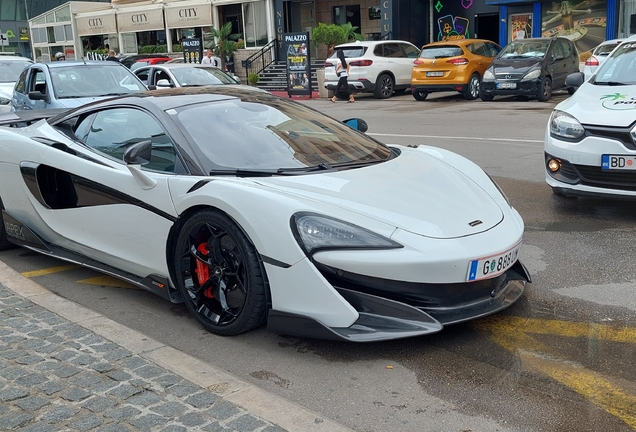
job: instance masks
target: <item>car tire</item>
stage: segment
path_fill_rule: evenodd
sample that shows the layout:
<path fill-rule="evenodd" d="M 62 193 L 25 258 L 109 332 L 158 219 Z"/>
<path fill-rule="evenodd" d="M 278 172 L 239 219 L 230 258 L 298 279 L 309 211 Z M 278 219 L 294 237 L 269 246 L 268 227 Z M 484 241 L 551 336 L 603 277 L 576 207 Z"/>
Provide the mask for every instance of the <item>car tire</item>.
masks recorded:
<path fill-rule="evenodd" d="M 576 88 L 574 87 L 569 87 L 567 90 L 567 91 L 569 95 L 573 95 L 576 91 Z"/>
<path fill-rule="evenodd" d="M 428 94 L 428 92 L 420 90 L 413 90 L 412 93 L 413 97 L 418 101 L 423 101 L 427 98 Z"/>
<path fill-rule="evenodd" d="M 494 95 L 486 94 L 480 92 L 480 99 L 483 101 L 491 101 L 494 99 Z"/>
<path fill-rule="evenodd" d="M 472 74 L 467 86 L 466 90 L 462 94 L 466 100 L 474 100 L 479 97 L 479 93 L 481 81 L 479 75 L 476 73 Z"/>
<path fill-rule="evenodd" d="M 552 94 L 551 79 L 548 77 L 544 77 L 541 81 L 538 88 L 537 93 L 537 100 L 542 102 L 547 101 L 551 98 Z"/>
<path fill-rule="evenodd" d="M 0 200 L 0 250 L 4 250 L 9 249 L 15 247 L 14 243 L 9 242 L 7 238 L 5 227 L 2 214 L 2 210 L 4 209 L 1 199 Z"/>
<path fill-rule="evenodd" d="M 227 215 L 215 210 L 202 210 L 195 214 L 182 225 L 177 239 L 174 268 L 176 277 L 175 282 L 190 312 L 205 329 L 219 335 L 229 336 L 247 332 L 263 324 L 266 320 L 267 304 L 266 286 L 264 269 L 254 246 L 239 227 Z"/>
<path fill-rule="evenodd" d="M 380 99 L 385 99 L 391 97 L 394 91 L 395 84 L 393 79 L 390 75 L 386 74 L 382 74 L 377 77 L 374 93 L 374 97 Z"/>

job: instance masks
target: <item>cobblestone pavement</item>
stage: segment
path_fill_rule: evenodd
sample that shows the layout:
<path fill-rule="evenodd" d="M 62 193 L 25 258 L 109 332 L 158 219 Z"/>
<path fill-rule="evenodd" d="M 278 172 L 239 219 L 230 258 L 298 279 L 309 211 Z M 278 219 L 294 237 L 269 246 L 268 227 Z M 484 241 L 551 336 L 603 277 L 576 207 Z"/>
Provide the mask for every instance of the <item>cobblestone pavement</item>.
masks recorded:
<path fill-rule="evenodd" d="M 77 324 L 71 322 L 0 285 L 0 430 L 41 431 L 161 431 L 168 432 L 191 431 L 232 431 L 283 432 L 282 428 L 252 414 L 212 392 L 186 380 Z"/>

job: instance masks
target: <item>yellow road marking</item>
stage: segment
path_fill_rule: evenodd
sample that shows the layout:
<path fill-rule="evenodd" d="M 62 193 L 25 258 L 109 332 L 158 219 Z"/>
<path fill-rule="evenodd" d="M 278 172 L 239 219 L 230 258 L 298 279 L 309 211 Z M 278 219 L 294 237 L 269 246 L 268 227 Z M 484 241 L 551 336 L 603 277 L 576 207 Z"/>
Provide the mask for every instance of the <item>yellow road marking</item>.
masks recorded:
<path fill-rule="evenodd" d="M 611 379 L 598 372 L 588 370 L 578 363 L 561 358 L 561 353 L 558 347 L 550 347 L 532 337 L 531 334 L 552 335 L 576 338 L 583 337 L 587 339 L 636 344 L 636 329 L 626 328 L 616 328 L 605 324 L 572 322 L 515 317 L 495 316 L 473 322 L 476 328 L 489 333 L 492 340 L 507 350 L 518 355 L 524 365 L 544 374 L 583 396 L 595 405 L 620 419 L 636 430 L 636 397 L 613 383 Z"/>
<path fill-rule="evenodd" d="M 139 288 L 124 281 L 120 279 L 106 275 L 102 275 L 104 276 L 99 276 L 82 280 L 77 281 L 77 283 L 105 286 L 130 289 L 139 289 Z"/>
<path fill-rule="evenodd" d="M 39 270 L 24 272 L 20 273 L 24 276 L 28 278 L 36 277 L 46 275 L 62 272 L 79 268 L 81 268 L 81 266 L 73 264 L 74 265 L 68 265 L 53 267 L 48 268 Z"/>

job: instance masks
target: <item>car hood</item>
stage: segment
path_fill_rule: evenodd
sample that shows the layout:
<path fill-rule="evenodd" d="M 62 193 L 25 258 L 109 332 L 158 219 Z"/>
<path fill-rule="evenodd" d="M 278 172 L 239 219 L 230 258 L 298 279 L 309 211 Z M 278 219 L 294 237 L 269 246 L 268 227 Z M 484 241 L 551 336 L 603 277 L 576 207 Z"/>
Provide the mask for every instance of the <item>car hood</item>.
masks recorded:
<path fill-rule="evenodd" d="M 274 177 L 257 180 L 262 184 L 280 191 L 349 210 L 406 231 L 433 238 L 453 238 L 471 235 L 488 230 L 502 221 L 504 213 L 493 198 L 473 180 L 445 162 L 422 151 L 404 153 L 395 159 L 361 168 L 326 173 L 287 177 Z"/>
<path fill-rule="evenodd" d="M 2 97 L 10 99 L 12 98 L 13 91 L 15 84 L 15 82 L 0 82 L 0 97 Z"/>
<path fill-rule="evenodd" d="M 622 86 L 612 86 L 591 84 L 586 82 L 569 98 L 562 102 L 555 108 L 573 115 L 581 124 L 623 127 L 630 126 L 636 117 L 636 85 Z"/>
<path fill-rule="evenodd" d="M 498 59 L 493 62 L 492 66 L 495 73 L 525 73 L 533 69 L 540 68 L 542 63 L 540 59 L 534 58 L 529 58 L 527 59 Z"/>

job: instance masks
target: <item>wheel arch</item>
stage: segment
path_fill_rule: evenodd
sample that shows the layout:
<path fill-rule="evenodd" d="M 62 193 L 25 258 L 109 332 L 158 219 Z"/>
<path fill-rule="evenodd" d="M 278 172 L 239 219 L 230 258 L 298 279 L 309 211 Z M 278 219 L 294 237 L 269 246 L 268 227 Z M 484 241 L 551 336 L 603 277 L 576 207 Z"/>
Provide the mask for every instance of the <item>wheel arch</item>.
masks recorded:
<path fill-rule="evenodd" d="M 390 76 L 393 80 L 395 85 L 396 78 L 393 72 L 389 70 L 383 70 L 377 74 L 375 80 L 375 84 L 377 85 L 379 77 L 384 74 L 386 74 Z"/>
<path fill-rule="evenodd" d="M 170 288 L 170 298 L 173 303 L 182 303 L 183 299 L 180 292 L 176 287 L 175 255 L 177 239 L 184 224 L 193 216 L 203 210 L 212 210 L 217 211 L 230 219 L 254 247 L 257 254 L 259 264 L 263 277 L 266 292 L 267 310 L 271 309 L 272 305 L 269 281 L 262 257 L 255 243 L 249 234 L 244 228 L 232 215 L 220 208 L 210 205 L 195 205 L 183 211 L 177 220 L 170 229 L 166 243 L 166 258 L 172 284 Z"/>

